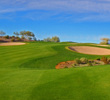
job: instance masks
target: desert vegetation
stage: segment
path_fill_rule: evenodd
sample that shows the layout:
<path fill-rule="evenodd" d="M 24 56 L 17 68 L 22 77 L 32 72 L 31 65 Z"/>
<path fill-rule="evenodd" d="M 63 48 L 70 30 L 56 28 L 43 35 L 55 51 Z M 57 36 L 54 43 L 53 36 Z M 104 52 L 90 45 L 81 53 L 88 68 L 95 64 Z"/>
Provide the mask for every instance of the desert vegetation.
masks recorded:
<path fill-rule="evenodd" d="M 5 35 L 7 34 L 3 31 L 0 31 L 0 41 L 3 42 L 12 42 L 25 41 L 36 41 L 36 38 L 34 33 L 30 31 L 23 31 L 17 32 L 13 32 L 13 36 Z"/>
<path fill-rule="evenodd" d="M 37 39 L 36 38 L 35 34 L 33 32 L 29 31 L 23 31 L 17 32 L 13 32 L 13 36 L 6 35 L 6 33 L 4 31 L 0 31 L 0 42 L 21 42 L 19 41 L 23 42 L 32 41 L 36 41 L 41 42 L 39 41 L 44 42 L 60 42 L 60 38 L 57 36 L 53 36 L 52 38 L 48 37 L 49 38 L 44 38 L 43 40 Z"/>
<path fill-rule="evenodd" d="M 102 42 L 100 42 L 100 44 L 105 45 L 109 44 L 110 39 L 108 38 L 101 38 Z"/>
<path fill-rule="evenodd" d="M 43 41 L 46 42 L 60 42 L 60 38 L 57 36 L 55 36 L 51 38 L 50 37 L 46 38 L 45 37 Z"/>
<path fill-rule="evenodd" d="M 99 65 L 103 65 L 110 64 L 110 58 L 108 58 L 104 56 L 101 58 L 99 58 L 94 60 L 90 60 L 88 59 L 83 57 L 79 59 L 80 58 L 77 58 L 72 61 L 70 61 L 62 62 L 56 65 L 56 69 L 65 68 L 70 68 L 74 67 L 72 68 L 81 67 L 94 66 Z"/>

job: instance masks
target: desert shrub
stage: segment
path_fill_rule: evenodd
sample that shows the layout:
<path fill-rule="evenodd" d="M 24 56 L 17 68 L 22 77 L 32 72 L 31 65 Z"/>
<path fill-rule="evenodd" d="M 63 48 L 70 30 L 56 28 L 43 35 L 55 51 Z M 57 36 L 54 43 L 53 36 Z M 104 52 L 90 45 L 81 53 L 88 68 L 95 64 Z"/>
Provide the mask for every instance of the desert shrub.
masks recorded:
<path fill-rule="evenodd" d="M 81 63 L 86 64 L 84 63 L 88 63 L 88 59 L 86 58 L 82 58 L 80 59 Z"/>
<path fill-rule="evenodd" d="M 95 59 L 98 60 L 100 60 L 100 58 Z"/>
<path fill-rule="evenodd" d="M 89 66 L 93 66 L 91 62 L 88 62 L 87 65 Z"/>
<path fill-rule="evenodd" d="M 102 61 L 98 64 L 102 65 L 106 64 Z"/>
<path fill-rule="evenodd" d="M 1 39 L 0 39 L 1 42 L 3 40 Z"/>
<path fill-rule="evenodd" d="M 75 64 L 81 64 L 81 63 L 80 59 L 76 58 L 75 60 Z"/>
<path fill-rule="evenodd" d="M 15 38 L 15 36 L 12 36 L 12 38 Z"/>
<path fill-rule="evenodd" d="M 51 38 L 51 41 L 54 42 L 60 42 L 60 41 L 59 37 L 55 36 Z"/>
<path fill-rule="evenodd" d="M 11 39 L 12 42 L 16 41 L 14 40 L 16 39 Z"/>
<path fill-rule="evenodd" d="M 110 63 L 110 56 L 108 59 L 107 57 L 107 62 Z"/>
<path fill-rule="evenodd" d="M 96 61 L 95 61 L 91 64 L 95 65 L 99 65 L 100 63 Z"/>
<path fill-rule="evenodd" d="M 68 66 L 64 66 L 64 68 L 68 68 Z"/>
<path fill-rule="evenodd" d="M 46 38 L 45 37 L 43 41 L 46 42 L 60 42 L 60 38 L 56 36 L 55 36 L 51 38 L 50 37 Z"/>
<path fill-rule="evenodd" d="M 23 37 L 22 35 L 21 39 L 25 39 L 24 35 Z"/>
<path fill-rule="evenodd" d="M 18 37 L 17 36 L 17 40 L 19 41 L 22 40 Z"/>
<path fill-rule="evenodd" d="M 9 39 L 9 35 L 5 35 L 7 36 L 4 36 L 4 38 Z"/>
<path fill-rule="evenodd" d="M 107 57 L 103 56 L 101 59 L 101 61 L 105 62 L 104 63 L 104 64 L 108 64 Z"/>
<path fill-rule="evenodd" d="M 72 67 L 74 67 L 78 65 L 74 63 L 73 65 L 72 63 Z"/>

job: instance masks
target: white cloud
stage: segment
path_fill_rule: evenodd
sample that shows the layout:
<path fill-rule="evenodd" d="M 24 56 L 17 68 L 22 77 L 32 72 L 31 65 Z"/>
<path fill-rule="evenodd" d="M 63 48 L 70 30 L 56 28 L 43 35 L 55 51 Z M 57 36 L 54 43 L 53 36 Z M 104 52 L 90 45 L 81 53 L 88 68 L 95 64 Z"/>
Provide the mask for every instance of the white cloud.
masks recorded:
<path fill-rule="evenodd" d="M 65 19 L 74 18 L 74 13 L 83 14 L 89 14 L 85 16 L 80 17 L 82 18 L 78 18 L 75 20 L 82 20 L 82 21 L 94 19 L 97 20 L 102 19 L 100 20 L 107 18 L 105 19 L 109 19 L 110 11 L 110 0 L 1 0 L 0 3 L 0 14 L 7 13 L 11 13 L 21 11 L 25 11 L 36 10 L 35 14 L 37 11 L 38 10 L 53 11 L 52 15 L 56 15 L 56 12 L 59 13 L 63 12 L 63 13 L 67 14 L 71 14 L 73 16 L 67 17 L 69 16 L 65 17 Z M 50 17 L 51 16 L 50 12 L 49 14 L 46 14 L 47 17 Z M 40 15 L 46 16 L 44 15 L 46 13 L 42 12 L 45 13 Z M 31 18 L 33 17 L 34 20 L 34 16 L 30 16 Z M 97 15 L 94 15 L 94 13 L 97 13 Z M 54 12 L 55 14 L 53 14 Z"/>
<path fill-rule="evenodd" d="M 19 8 L 21 12 L 21 8 L 26 10 L 35 9 L 50 10 L 54 10 L 69 11 L 84 12 L 110 12 L 110 0 L 105 0 L 107 1 L 103 0 L 3 0 L 5 1 L 0 1 L 1 8 L 0 10 L 13 9 L 15 9 L 15 12 L 17 8 L 17 12 Z"/>

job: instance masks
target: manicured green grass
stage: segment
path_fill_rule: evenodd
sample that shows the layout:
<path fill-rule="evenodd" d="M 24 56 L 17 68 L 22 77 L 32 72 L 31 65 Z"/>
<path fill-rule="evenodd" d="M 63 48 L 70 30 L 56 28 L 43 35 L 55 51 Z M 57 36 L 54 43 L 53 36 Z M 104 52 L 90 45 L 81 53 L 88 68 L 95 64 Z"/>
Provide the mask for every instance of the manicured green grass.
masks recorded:
<path fill-rule="evenodd" d="M 16 46 L 1 46 L 0 49 L 0 100 L 109 100 L 110 98 L 110 65 L 98 66 L 79 68 L 61 69 L 57 70 L 55 69 L 55 65 L 62 61 L 72 60 L 76 58 L 87 57 L 85 58 L 91 59 L 95 59 L 100 57 L 102 56 L 91 55 L 81 54 L 67 50 L 66 51 L 65 46 L 78 45 L 86 45 L 88 46 L 92 44 L 79 44 L 59 43 L 46 43 L 40 42 L 38 43 L 34 42 L 26 45 Z M 109 50 L 109 47 L 105 47 L 108 48 Z"/>

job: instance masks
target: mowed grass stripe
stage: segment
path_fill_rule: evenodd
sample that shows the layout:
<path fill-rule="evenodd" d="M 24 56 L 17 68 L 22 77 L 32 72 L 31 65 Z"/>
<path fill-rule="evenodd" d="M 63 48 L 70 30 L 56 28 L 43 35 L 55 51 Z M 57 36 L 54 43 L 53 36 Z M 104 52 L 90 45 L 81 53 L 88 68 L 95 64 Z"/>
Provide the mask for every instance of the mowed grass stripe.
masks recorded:
<path fill-rule="evenodd" d="M 8 55 L 2 55 L 2 60 L 0 61 L 4 62 L 8 60 L 8 62 L 7 63 L 4 63 L 5 66 L 9 61 L 10 64 L 11 63 L 15 63 L 15 65 L 13 64 L 15 66 L 19 66 L 21 68 L 39 68 L 37 69 L 41 68 L 40 69 L 46 68 L 49 69 L 53 68 L 52 69 L 56 67 L 54 66 L 60 62 L 70 60 L 74 60 L 72 59 L 78 58 L 85 57 L 89 59 L 95 59 L 99 57 L 100 57 L 102 56 L 97 56 L 91 55 L 91 56 L 83 54 L 80 54 L 75 52 L 71 52 L 65 49 L 65 45 L 59 45 L 59 44 L 55 46 L 53 45 L 46 46 L 48 45 L 41 46 L 40 44 L 40 47 L 36 47 L 39 49 L 32 50 L 34 49 L 20 49 L 23 51 L 19 51 L 17 48 L 18 51 L 13 53 L 12 52 L 7 54 Z M 17 62 L 21 62 L 21 64 L 18 64 L 16 65 Z M 50 56 L 53 55 L 55 56 Z M 23 47 L 25 48 L 25 46 Z M 3 67 L 3 63 L 2 65 Z M 45 65 L 47 66 L 44 66 Z"/>
<path fill-rule="evenodd" d="M 95 59 L 103 56 L 89 55 L 81 54 L 67 50 L 66 51 L 65 46 L 71 46 L 71 44 L 65 43 L 32 43 L 22 46 L 17 46 L 13 47 L 13 46 L 4 47 L 0 47 L 0 91 L 0 100 L 100 100 L 109 100 L 110 98 L 110 94 L 109 96 L 110 90 L 110 77 L 109 79 L 110 73 L 110 65 L 98 66 L 87 67 L 79 68 L 64 69 L 56 70 L 55 67 L 56 64 L 62 61 L 73 60 L 77 58 L 85 57 L 89 59 Z M 90 45 L 88 44 L 74 44 L 77 45 Z M 3 53 L 5 52 L 6 54 Z"/>
<path fill-rule="evenodd" d="M 22 51 L 17 51 L 17 53 L 13 53 L 10 51 L 12 53 L 9 53 L 5 55 L 0 56 L 2 57 L 1 63 L 2 62 L 9 61 L 5 63 L 4 64 L 7 64 L 8 62 L 11 63 L 15 63 L 15 62 L 20 60 L 21 62 L 25 62 L 25 60 L 28 61 L 28 59 L 35 57 L 33 58 L 37 57 L 36 58 L 40 56 L 42 57 L 50 55 L 52 55 L 56 54 L 55 50 L 54 50 L 50 47 L 47 48 L 46 46 L 43 47 L 36 50 L 38 51 L 34 50 L 34 53 L 32 48 L 32 50 L 30 49 L 31 50 L 27 49 L 27 51 L 24 51 L 20 52 Z M 43 56 L 42 54 L 43 52 Z M 22 60 L 24 61 L 21 61 Z M 3 63 L 2 65 L 3 66 Z"/>
<path fill-rule="evenodd" d="M 102 82 L 102 79 L 106 78 L 108 79 L 109 72 L 110 68 L 109 67 L 105 67 L 97 66 L 96 68 L 92 67 L 86 68 L 88 67 L 83 68 L 73 69 L 53 70 L 40 71 L 36 70 L 12 70 L 12 72 L 6 72 L 8 73 L 6 76 L 7 78 L 2 79 L 3 83 L 0 84 L 1 87 L 2 85 L 2 90 L 8 89 L 7 90 L 9 91 L 2 91 L 3 95 L 0 95 L 1 98 L 4 98 L 4 95 L 7 95 L 8 98 L 6 99 L 11 100 L 34 100 L 44 100 L 42 99 L 49 100 L 56 100 L 56 98 L 60 100 L 69 100 L 73 99 L 78 100 L 98 100 L 99 97 L 100 99 L 101 100 L 105 100 L 109 99 L 109 93 L 105 93 L 110 89 L 108 89 L 109 83 L 108 86 L 103 88 L 100 84 L 105 84 L 105 83 L 104 79 Z M 105 70 L 106 72 L 106 77 L 104 74 Z M 108 82 L 109 82 L 109 80 L 105 81 Z M 42 75 L 40 74 L 43 73 Z M 8 79 L 8 84 L 7 82 Z M 88 74 L 89 72 L 89 76 Z M 25 76 L 25 80 L 24 78 Z M 19 94 L 19 98 L 18 96 Z M 6 85 L 8 86 L 5 86 Z"/>
<path fill-rule="evenodd" d="M 42 52 L 49 51 L 49 49 L 52 50 L 52 48 L 51 47 L 43 46 L 44 47 L 39 47 L 35 49 L 31 48 L 28 49 L 28 48 L 23 47 L 23 49 L 18 49 L 17 47 L 17 52 L 15 47 L 14 50 L 10 50 L 8 49 L 6 50 L 7 52 L 4 51 L 0 52 L 0 54 L 4 56 L 7 55 L 5 56 L 10 55 L 15 55 L 20 54 L 31 53 L 29 52 L 34 53 L 35 53 L 35 54 L 39 52 L 39 53 Z M 51 51 L 54 52 L 54 51 L 55 50 Z M 3 55 L 3 54 L 4 54 L 5 55 Z"/>

